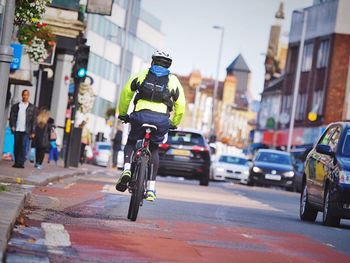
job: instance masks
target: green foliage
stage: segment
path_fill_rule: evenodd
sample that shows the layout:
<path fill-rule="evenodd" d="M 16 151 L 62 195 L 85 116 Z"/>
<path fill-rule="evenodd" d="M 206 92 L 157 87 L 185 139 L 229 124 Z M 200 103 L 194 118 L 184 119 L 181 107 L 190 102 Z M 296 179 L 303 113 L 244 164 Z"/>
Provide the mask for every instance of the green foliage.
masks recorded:
<path fill-rule="evenodd" d="M 7 190 L 7 189 L 5 185 L 0 185 L 0 192 L 8 191 Z"/>
<path fill-rule="evenodd" d="M 16 0 L 16 6 L 14 24 L 20 26 L 29 23 L 36 22 L 32 20 L 36 20 L 41 19 L 41 18 L 45 11 L 46 7 L 46 5 L 51 3 L 53 1 L 51 0 Z"/>

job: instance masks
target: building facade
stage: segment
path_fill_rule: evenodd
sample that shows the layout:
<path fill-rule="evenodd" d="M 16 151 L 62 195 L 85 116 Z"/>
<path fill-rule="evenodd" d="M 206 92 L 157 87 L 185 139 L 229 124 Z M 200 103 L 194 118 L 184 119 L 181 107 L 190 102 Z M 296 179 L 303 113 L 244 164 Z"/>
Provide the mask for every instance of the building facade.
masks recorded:
<path fill-rule="evenodd" d="M 304 45 L 300 70 L 300 81 L 296 105 L 294 129 L 292 140 L 292 146 L 307 144 L 313 144 L 320 134 L 329 123 L 350 118 L 350 18 L 346 10 L 350 10 L 350 1 L 344 0 L 328 0 L 326 1 L 314 1 L 313 5 L 300 11 L 293 12 L 288 49 L 288 55 L 281 93 L 281 102 L 280 115 L 284 117 L 284 124 L 279 120 L 277 130 L 265 132 L 261 137 L 263 142 L 275 147 L 287 145 L 288 137 L 288 131 L 292 107 L 295 79 L 297 72 L 298 56 L 300 45 Z M 301 44 L 301 32 L 305 20 L 306 28 L 305 41 Z M 306 12 L 308 18 L 304 20 Z"/>
<path fill-rule="evenodd" d="M 296 108 L 295 127 L 314 127 L 326 125 L 332 122 L 350 118 L 349 111 L 349 90 L 350 82 L 349 78 L 350 44 L 350 18 L 345 10 L 349 10 L 350 6 L 350 2 L 346 0 L 333 0 L 320 3 L 317 2 L 311 7 L 304 9 L 307 13 L 306 33 L 302 57 L 300 82 Z M 297 67 L 298 53 L 300 46 L 300 42 L 301 28 L 303 24 L 303 15 L 298 12 L 294 12 L 293 14 L 285 80 L 283 88 L 283 96 L 281 112 L 290 113 L 291 111 L 295 78 Z M 307 118 L 310 112 L 317 113 L 317 119 L 312 121 Z"/>
<path fill-rule="evenodd" d="M 256 118 L 256 113 L 251 110 L 249 106 L 248 92 L 249 88 L 250 71 L 241 54 L 227 67 L 227 75 L 224 81 L 219 81 L 218 85 L 217 100 L 217 104 L 214 119 L 212 116 L 212 110 L 213 94 L 215 82 L 213 78 L 202 77 L 199 71 L 194 71 L 188 76 L 178 76 L 184 90 L 187 102 L 187 106 L 186 115 L 182 123 L 182 127 L 187 128 L 192 128 L 202 131 L 206 137 L 210 137 L 210 131 L 213 120 L 215 123 L 215 134 L 218 140 L 228 145 L 244 148 L 248 144 L 250 131 L 254 128 L 254 121 Z"/>
<path fill-rule="evenodd" d="M 93 134 L 100 132 L 104 133 L 106 138 L 109 139 L 110 123 L 106 122 L 106 112 L 110 109 L 115 109 L 121 89 L 126 82 L 130 75 L 142 69 L 147 69 L 150 65 L 152 52 L 157 49 L 162 49 L 164 41 L 164 36 L 161 32 L 161 21 L 146 11 L 142 9 L 140 0 L 132 1 L 122 0 L 118 0 L 113 3 L 112 16 L 104 16 L 96 14 L 88 14 L 87 19 L 87 29 L 86 31 L 87 43 L 90 47 L 90 55 L 88 69 L 88 74 L 93 78 L 94 82 L 92 86 L 95 94 L 95 101 L 94 106 L 88 118 L 88 126 Z M 128 10 L 132 10 L 130 14 L 128 16 Z"/>

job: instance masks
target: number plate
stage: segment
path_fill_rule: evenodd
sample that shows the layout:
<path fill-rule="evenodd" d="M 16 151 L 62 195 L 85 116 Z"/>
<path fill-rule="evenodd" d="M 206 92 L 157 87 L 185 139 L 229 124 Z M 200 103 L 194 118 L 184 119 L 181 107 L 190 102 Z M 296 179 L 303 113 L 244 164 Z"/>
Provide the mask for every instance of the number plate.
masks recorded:
<path fill-rule="evenodd" d="M 281 176 L 279 175 L 266 174 L 265 177 L 265 179 L 273 180 L 280 181 L 281 180 Z"/>
<path fill-rule="evenodd" d="M 185 156 L 189 156 L 190 155 L 190 151 L 186 150 L 177 149 L 173 149 L 172 152 L 173 155 Z"/>

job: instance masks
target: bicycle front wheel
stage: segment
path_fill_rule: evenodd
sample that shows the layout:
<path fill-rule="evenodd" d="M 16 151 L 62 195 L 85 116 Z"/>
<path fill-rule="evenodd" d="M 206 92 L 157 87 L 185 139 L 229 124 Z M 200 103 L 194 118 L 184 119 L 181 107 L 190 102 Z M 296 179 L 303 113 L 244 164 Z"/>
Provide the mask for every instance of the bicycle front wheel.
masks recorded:
<path fill-rule="evenodd" d="M 139 208 L 144 196 L 145 187 L 145 183 L 147 171 L 147 162 L 146 157 L 141 157 L 139 161 L 136 165 L 134 175 L 136 180 L 135 187 L 132 193 L 129 206 L 128 219 L 133 220 L 131 221 L 136 221 L 138 214 Z"/>

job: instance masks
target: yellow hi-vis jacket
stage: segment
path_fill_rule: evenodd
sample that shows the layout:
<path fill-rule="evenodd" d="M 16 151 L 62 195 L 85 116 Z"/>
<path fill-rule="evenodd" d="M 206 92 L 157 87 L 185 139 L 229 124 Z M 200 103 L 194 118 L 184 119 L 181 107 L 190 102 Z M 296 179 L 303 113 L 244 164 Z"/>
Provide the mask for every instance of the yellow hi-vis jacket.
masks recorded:
<path fill-rule="evenodd" d="M 169 78 L 168 87 L 169 91 L 178 94 L 177 98 L 174 102 L 173 108 L 174 112 L 170 120 L 171 124 L 177 126 L 179 125 L 184 114 L 185 110 L 185 105 L 186 103 L 183 89 L 178 79 L 175 75 L 169 74 Z M 147 76 L 148 70 L 144 70 L 130 78 L 124 87 L 121 93 L 119 103 L 119 115 L 123 116 L 127 114 L 130 103 L 132 100 L 136 91 L 136 85 L 141 85 L 141 84 Z M 161 113 L 168 113 L 168 108 L 166 104 L 161 102 L 155 102 L 142 99 L 139 99 L 134 109 L 134 111 L 148 110 Z"/>

